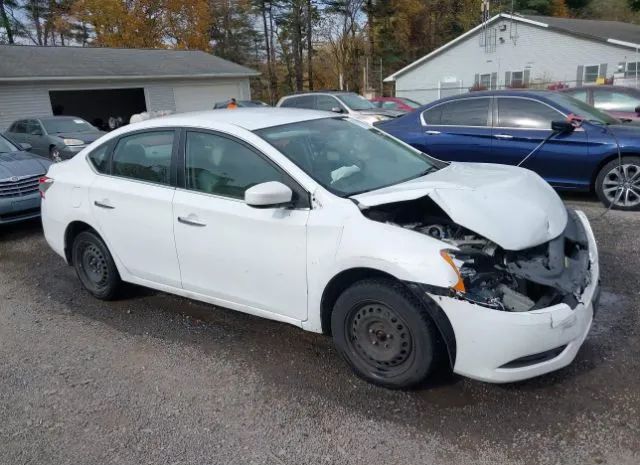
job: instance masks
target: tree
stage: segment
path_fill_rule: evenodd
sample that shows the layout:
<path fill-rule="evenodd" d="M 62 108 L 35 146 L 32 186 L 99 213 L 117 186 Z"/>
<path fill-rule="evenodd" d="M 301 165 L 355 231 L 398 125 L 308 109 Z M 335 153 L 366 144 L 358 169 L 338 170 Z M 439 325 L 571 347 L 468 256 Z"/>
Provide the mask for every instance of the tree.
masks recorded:
<path fill-rule="evenodd" d="M 17 7 L 15 1 L 11 0 L 0 0 L 0 28 L 3 28 L 5 30 L 6 40 L 9 44 L 14 44 L 14 36 L 15 22 L 11 16 L 9 10 Z M 2 38 L 0 36 L 0 41 Z"/>

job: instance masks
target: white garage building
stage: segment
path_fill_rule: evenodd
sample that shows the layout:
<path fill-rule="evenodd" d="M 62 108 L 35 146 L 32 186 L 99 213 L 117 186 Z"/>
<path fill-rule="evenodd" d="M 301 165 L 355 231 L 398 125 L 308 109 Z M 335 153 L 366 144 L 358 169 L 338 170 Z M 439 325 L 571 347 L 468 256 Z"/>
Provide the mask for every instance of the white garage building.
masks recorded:
<path fill-rule="evenodd" d="M 467 92 L 472 88 L 493 89 L 528 87 L 546 88 L 550 85 L 561 83 L 570 86 L 600 83 L 606 79 L 614 78 L 616 84 L 637 85 L 639 80 L 640 44 L 640 25 L 611 21 L 587 20 L 554 17 L 513 15 L 503 13 L 496 16 L 387 77 L 384 82 L 395 82 L 395 96 L 411 98 L 425 104 L 443 97 Z"/>
<path fill-rule="evenodd" d="M 78 116 L 102 126 L 109 118 L 119 116 L 126 122 L 132 114 L 147 111 L 170 110 L 176 112 L 212 109 L 215 103 L 227 100 L 232 97 L 241 100 L 251 99 L 249 78 L 259 74 L 255 71 L 201 51 L 183 51 L 159 49 L 124 49 L 81 47 L 44 47 L 7 45 L 0 47 L 0 131 L 4 130 L 12 121 L 21 118 L 62 114 Z"/>

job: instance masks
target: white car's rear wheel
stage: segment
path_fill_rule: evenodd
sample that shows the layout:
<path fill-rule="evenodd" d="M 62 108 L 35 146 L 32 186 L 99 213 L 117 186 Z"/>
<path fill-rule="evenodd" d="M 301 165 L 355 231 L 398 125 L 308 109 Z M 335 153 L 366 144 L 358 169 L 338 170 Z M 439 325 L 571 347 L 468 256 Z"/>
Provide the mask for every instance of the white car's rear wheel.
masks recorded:
<path fill-rule="evenodd" d="M 91 294 L 100 299 L 105 300 L 110 300 L 116 297 L 122 286 L 122 282 L 112 257 L 102 239 L 96 233 L 89 231 L 82 231 L 74 240 L 72 247 L 72 260 L 78 277 L 83 285 Z"/>
<path fill-rule="evenodd" d="M 336 302 L 332 316 L 332 333 L 337 348 L 358 375 L 368 381 L 389 388 L 408 388 L 419 384 L 427 378 L 435 364 L 435 346 L 437 338 L 434 326 L 422 303 L 400 283 L 382 279 L 359 281 L 342 293 Z"/>

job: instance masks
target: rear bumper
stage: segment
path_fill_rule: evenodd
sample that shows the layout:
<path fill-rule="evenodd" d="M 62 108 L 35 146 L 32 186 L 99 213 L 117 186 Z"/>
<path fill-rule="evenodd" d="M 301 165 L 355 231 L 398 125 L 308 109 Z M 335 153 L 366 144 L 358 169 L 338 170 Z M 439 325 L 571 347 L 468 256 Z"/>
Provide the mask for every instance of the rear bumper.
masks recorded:
<path fill-rule="evenodd" d="M 578 305 L 573 309 L 564 303 L 528 312 L 508 312 L 489 309 L 458 298 L 429 294 L 431 298 L 440 306 L 449 319 L 455 335 L 456 349 L 454 372 L 472 378 L 487 382 L 502 383 L 523 380 L 544 374 L 564 367 L 572 362 L 590 330 L 599 294 L 599 264 L 596 241 L 586 216 L 581 212 L 577 212 L 588 236 L 591 280 L 580 297 Z"/>
<path fill-rule="evenodd" d="M 39 217 L 40 215 L 40 196 L 38 191 L 30 194 L 22 196 L 0 198 L 0 224 L 6 224 L 13 223 Z"/>

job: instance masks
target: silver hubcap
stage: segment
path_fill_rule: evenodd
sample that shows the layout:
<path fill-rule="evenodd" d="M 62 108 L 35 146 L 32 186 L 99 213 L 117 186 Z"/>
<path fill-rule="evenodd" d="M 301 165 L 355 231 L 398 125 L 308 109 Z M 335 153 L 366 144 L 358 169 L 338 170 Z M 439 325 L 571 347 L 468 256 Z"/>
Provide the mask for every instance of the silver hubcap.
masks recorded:
<path fill-rule="evenodd" d="M 640 204 L 640 166 L 633 164 L 624 164 L 611 169 L 605 176 L 603 182 L 603 192 L 608 201 L 616 206 L 633 207 Z"/>

